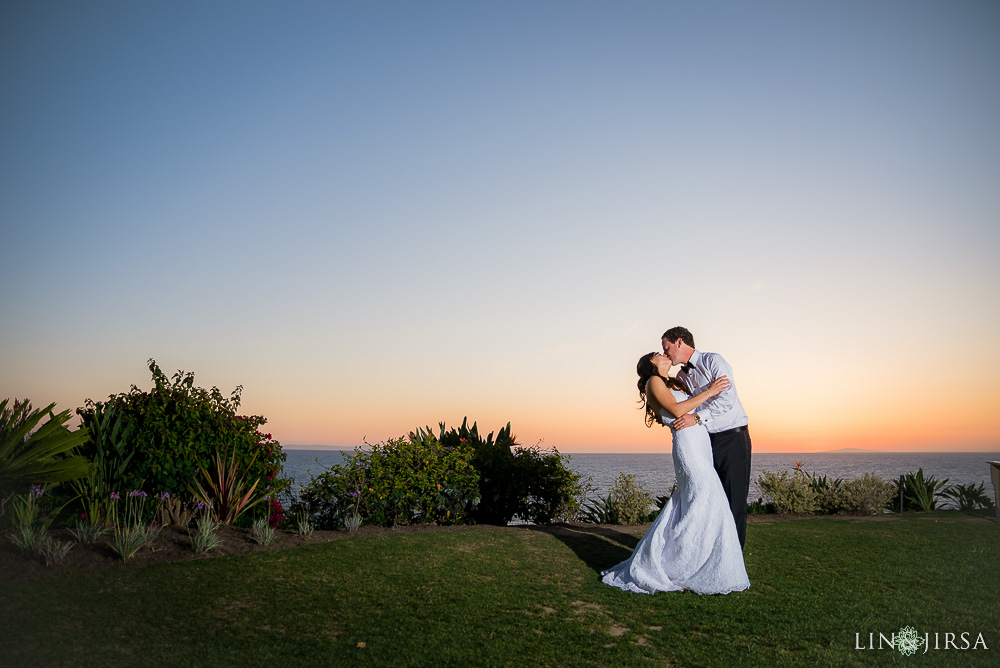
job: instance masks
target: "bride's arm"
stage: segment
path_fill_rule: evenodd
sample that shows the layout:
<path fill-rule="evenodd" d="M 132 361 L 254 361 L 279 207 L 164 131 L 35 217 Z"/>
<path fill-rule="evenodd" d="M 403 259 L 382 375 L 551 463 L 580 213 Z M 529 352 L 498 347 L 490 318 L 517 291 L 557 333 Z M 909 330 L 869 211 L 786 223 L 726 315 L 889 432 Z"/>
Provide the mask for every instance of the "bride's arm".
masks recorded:
<path fill-rule="evenodd" d="M 674 417 L 679 417 L 698 407 L 711 397 L 719 394 L 730 386 L 728 378 L 724 376 L 712 382 L 706 390 L 679 403 L 670 391 L 661 377 L 653 376 L 647 382 L 646 391 L 648 396 L 652 396 L 658 404 Z"/>

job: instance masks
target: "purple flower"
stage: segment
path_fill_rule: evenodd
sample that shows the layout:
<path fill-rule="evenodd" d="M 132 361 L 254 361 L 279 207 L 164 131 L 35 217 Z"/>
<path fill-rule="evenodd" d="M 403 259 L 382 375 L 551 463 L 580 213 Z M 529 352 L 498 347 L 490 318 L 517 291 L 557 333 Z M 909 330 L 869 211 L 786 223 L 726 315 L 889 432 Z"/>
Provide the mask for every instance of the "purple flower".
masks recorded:
<path fill-rule="evenodd" d="M 199 501 L 195 508 L 196 513 L 197 512 L 203 510 L 206 506 L 205 502 Z"/>
<path fill-rule="evenodd" d="M 359 496 L 361 492 L 359 491 L 355 491 L 351 493 L 351 496 L 355 498 Z"/>
<path fill-rule="evenodd" d="M 114 491 L 110 493 L 110 499 L 113 500 L 120 500 L 120 496 Z"/>
<path fill-rule="evenodd" d="M 143 497 L 143 498 L 147 497 L 147 493 L 141 490 L 132 490 L 129 494 L 130 497 Z"/>
<path fill-rule="evenodd" d="M 159 497 L 161 501 L 169 500 L 170 496 L 169 492 L 163 492 Z"/>
<path fill-rule="evenodd" d="M 33 496 L 41 496 L 44 492 L 44 485 L 37 484 L 33 484 L 30 488 L 30 494 Z"/>

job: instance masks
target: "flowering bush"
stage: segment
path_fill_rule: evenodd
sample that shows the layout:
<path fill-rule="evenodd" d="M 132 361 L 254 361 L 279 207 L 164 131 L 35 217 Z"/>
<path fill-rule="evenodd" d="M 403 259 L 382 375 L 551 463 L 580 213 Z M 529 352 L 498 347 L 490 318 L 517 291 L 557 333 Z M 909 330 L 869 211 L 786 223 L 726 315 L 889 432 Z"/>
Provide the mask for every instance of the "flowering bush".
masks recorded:
<path fill-rule="evenodd" d="M 148 393 L 133 385 L 129 392 L 112 395 L 104 402 L 86 401 L 86 408 L 77 409 L 84 425 L 97 427 L 109 408 L 114 409 L 117 427 L 116 439 L 124 441 L 121 449 L 115 453 L 117 462 L 128 456 L 127 465 L 121 471 L 115 470 L 116 479 L 103 482 L 116 487 L 166 491 L 174 494 L 186 490 L 202 466 L 209 467 L 216 452 L 233 453 L 240 464 L 247 467 L 246 478 L 265 480 L 275 493 L 289 483 L 279 478 L 285 457 L 279 442 L 260 430 L 267 420 L 260 416 L 238 415 L 242 386 L 238 386 L 227 399 L 216 387 L 208 390 L 194 386 L 194 374 L 181 371 L 168 378 L 152 359 L 148 365 L 154 385 Z M 91 443 L 89 452 L 85 445 L 82 451 L 93 459 L 97 445 Z"/>
<path fill-rule="evenodd" d="M 275 529 L 279 527 L 285 519 L 284 508 L 277 498 L 272 497 L 267 499 L 268 521 L 270 527 Z"/>

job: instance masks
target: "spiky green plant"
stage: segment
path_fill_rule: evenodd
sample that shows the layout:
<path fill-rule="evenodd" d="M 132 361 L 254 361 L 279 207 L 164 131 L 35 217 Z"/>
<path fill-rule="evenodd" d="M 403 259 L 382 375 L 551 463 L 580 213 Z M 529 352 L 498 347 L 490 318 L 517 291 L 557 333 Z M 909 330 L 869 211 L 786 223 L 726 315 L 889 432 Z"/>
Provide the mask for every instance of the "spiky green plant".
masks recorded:
<path fill-rule="evenodd" d="M 263 495 L 253 500 L 253 495 L 260 480 L 259 478 L 247 487 L 245 476 L 255 460 L 256 454 L 244 470 L 237 461 L 235 450 L 231 455 L 229 464 L 225 465 L 221 454 L 217 451 L 215 455 L 215 464 L 214 475 L 204 466 L 199 467 L 208 488 L 206 489 L 199 480 L 194 480 L 194 486 L 189 486 L 189 490 L 195 498 L 210 507 L 215 519 L 224 523 L 231 524 L 245 512 L 262 501 Z"/>
<path fill-rule="evenodd" d="M 312 534 L 315 528 L 311 521 L 307 503 L 300 503 L 295 512 L 295 517 L 298 533 L 303 536 L 308 536 Z"/>
<path fill-rule="evenodd" d="M 33 410 L 29 401 L 9 403 L 9 399 L 4 399 L 0 404 L 0 493 L 32 483 L 52 483 L 63 482 L 90 475 L 94 467 L 86 457 L 67 454 L 88 440 L 89 434 L 85 427 L 71 432 L 64 424 L 71 418 L 68 410 L 53 415 L 54 402 L 42 410 Z M 50 417 L 43 425 L 38 425 L 46 416 Z"/>
<path fill-rule="evenodd" d="M 268 517 L 264 516 L 254 520 L 252 526 L 252 537 L 258 544 L 266 546 L 272 542 L 276 534 L 276 530 L 270 525 Z"/>
<path fill-rule="evenodd" d="M 44 561 L 45 565 L 52 565 L 61 563 L 75 543 L 68 541 L 60 541 L 47 536 L 43 541 L 39 551 Z"/>
<path fill-rule="evenodd" d="M 611 504 L 610 496 L 600 497 L 592 501 L 586 502 L 580 515 L 580 520 L 586 523 L 603 524 L 619 524 L 619 520 L 618 511 L 612 503 Z"/>
<path fill-rule="evenodd" d="M 938 500 L 944 496 L 944 489 L 949 479 L 939 481 L 933 476 L 925 477 L 921 467 L 915 474 L 911 472 L 904 475 L 904 508 L 911 510 L 917 509 L 926 512 L 938 509 Z M 899 480 L 894 480 L 898 497 L 899 485 Z"/>
<path fill-rule="evenodd" d="M 78 543 L 83 544 L 94 544 L 107 531 L 107 527 L 100 524 L 90 522 L 89 520 L 78 518 L 74 524 L 74 528 L 70 529 L 70 532 Z"/>
<path fill-rule="evenodd" d="M 126 471 L 136 451 L 129 451 L 128 441 L 136 426 L 123 419 L 124 415 L 114 404 L 98 405 L 90 412 L 79 411 L 89 431 L 89 439 L 81 448 L 81 453 L 89 457 L 95 466 L 91 475 L 74 480 L 71 483 L 89 523 L 94 526 L 101 526 L 111 522 L 110 513 L 111 506 L 109 499 L 111 492 L 124 487 Z"/>
<path fill-rule="evenodd" d="M 941 496 L 953 500 L 961 511 L 971 511 L 978 508 L 989 509 L 994 509 L 994 502 L 986 492 L 984 483 L 979 483 L 979 485 L 970 484 L 966 485 L 958 484 L 950 486 L 941 491 Z"/>
<path fill-rule="evenodd" d="M 358 530 L 362 524 L 362 520 L 360 516 L 357 512 L 349 512 L 344 520 L 345 526 L 349 531 L 354 532 Z"/>
<path fill-rule="evenodd" d="M 214 520 L 210 511 L 207 508 L 203 513 L 195 519 L 195 532 L 192 532 L 189 527 L 188 532 L 191 542 L 193 551 L 200 554 L 216 548 L 223 542 L 216 532 L 220 524 Z"/>

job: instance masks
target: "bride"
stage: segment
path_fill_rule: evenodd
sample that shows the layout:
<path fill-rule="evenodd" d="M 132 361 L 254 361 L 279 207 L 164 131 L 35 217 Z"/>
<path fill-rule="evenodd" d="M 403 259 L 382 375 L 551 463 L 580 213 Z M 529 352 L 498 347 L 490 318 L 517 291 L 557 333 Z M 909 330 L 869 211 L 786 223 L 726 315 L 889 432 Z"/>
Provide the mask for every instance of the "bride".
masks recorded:
<path fill-rule="evenodd" d="M 624 590 L 640 593 L 689 590 L 701 594 L 723 594 L 746 589 L 750 586 L 733 517 L 720 480 L 714 469 L 710 439 L 704 426 L 699 424 L 676 431 L 671 429 L 673 437 L 672 452 L 677 488 L 628 559 L 602 573 L 604 583 Z M 640 358 L 637 367 L 640 400 L 645 402 L 646 422 L 649 427 L 653 422 L 668 425 L 676 418 L 692 410 L 729 387 L 728 379 L 723 377 L 713 382 L 707 390 L 693 397 L 688 396 L 678 381 L 667 376 L 672 363 L 664 354 L 650 353 Z"/>

